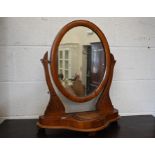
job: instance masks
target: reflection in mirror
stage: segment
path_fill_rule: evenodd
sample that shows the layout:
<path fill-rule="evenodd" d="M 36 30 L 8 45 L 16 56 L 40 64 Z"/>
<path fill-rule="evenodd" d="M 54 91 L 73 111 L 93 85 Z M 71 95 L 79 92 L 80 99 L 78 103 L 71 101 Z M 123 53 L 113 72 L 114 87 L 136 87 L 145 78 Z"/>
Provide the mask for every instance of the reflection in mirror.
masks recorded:
<path fill-rule="evenodd" d="M 64 35 L 62 39 L 58 48 L 58 61 L 57 59 L 58 67 L 58 77 L 66 91 L 75 96 L 81 97 L 86 96 L 92 93 L 100 84 L 103 78 L 105 70 L 105 54 L 104 49 L 100 40 L 96 33 L 94 32 L 90 29 L 86 27 L 80 26 L 71 29 Z"/>

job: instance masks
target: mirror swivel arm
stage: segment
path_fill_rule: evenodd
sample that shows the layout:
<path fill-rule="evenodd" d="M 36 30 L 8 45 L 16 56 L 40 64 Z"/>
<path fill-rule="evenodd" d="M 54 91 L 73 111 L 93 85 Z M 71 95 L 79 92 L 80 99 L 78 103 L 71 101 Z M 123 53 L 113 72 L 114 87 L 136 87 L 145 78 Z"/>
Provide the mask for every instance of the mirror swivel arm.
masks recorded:
<path fill-rule="evenodd" d="M 43 57 L 43 59 L 41 59 L 42 64 L 43 64 L 45 76 L 47 85 L 49 90 L 50 98 L 49 103 L 45 111 L 45 115 L 52 115 L 54 113 L 64 113 L 65 111 L 65 109 L 62 103 L 61 102 L 61 101 L 57 95 L 53 87 L 50 76 L 48 66 L 49 61 L 48 60 L 48 52 L 46 52 Z M 56 101 L 54 105 L 54 103 L 55 99 L 57 102 Z"/>

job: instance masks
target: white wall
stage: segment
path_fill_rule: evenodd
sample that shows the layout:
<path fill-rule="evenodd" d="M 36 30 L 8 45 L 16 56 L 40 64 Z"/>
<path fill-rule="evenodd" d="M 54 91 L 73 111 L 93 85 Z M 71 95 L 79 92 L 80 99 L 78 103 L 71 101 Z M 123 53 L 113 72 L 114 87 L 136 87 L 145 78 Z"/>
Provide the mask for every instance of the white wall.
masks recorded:
<path fill-rule="evenodd" d="M 43 113 L 48 101 L 47 87 L 44 78 L 43 68 L 40 62 L 40 60 L 46 50 L 50 51 L 51 45 L 58 31 L 67 23 L 75 19 L 82 19 L 80 18 L 0 18 L 0 118 L 27 118 L 36 117 Z M 155 18 L 85 18 L 95 23 L 102 29 L 105 34 L 110 45 L 111 51 L 114 55 L 117 61 L 114 72 L 114 77 L 110 93 L 113 104 L 116 108 L 118 108 L 121 115 L 146 114 L 155 114 Z M 67 107 L 69 111 L 82 110 L 78 103 L 71 104 L 66 101 L 68 103 Z M 84 110 L 89 109 L 93 109 L 92 102 L 81 105 Z"/>

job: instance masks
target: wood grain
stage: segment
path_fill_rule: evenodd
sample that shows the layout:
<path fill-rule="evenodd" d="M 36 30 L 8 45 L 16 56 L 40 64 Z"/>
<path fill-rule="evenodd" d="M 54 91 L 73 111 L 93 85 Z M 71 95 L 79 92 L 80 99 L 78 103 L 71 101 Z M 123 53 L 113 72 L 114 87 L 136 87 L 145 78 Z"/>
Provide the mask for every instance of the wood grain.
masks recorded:
<path fill-rule="evenodd" d="M 75 101 L 76 102 L 82 103 L 91 99 L 95 97 L 100 93 L 101 93 L 100 97 L 97 102 L 96 105 L 96 111 L 69 113 L 65 113 L 65 109 L 62 102 L 61 101 L 57 95 L 52 85 L 49 73 L 48 64 L 48 56 L 47 51 L 45 54 L 42 60 L 43 65 L 44 67 L 46 80 L 47 84 L 50 94 L 50 100 L 48 105 L 43 116 L 40 116 L 37 125 L 41 128 L 60 128 L 79 131 L 88 132 L 93 132 L 98 131 L 105 128 L 106 127 L 112 122 L 116 121 L 119 119 L 118 110 L 114 109 L 109 94 L 109 90 L 111 85 L 113 74 L 113 69 L 115 64 L 115 60 L 113 55 L 111 54 L 110 53 L 109 47 L 106 39 L 104 35 L 98 27 L 97 27 L 92 23 L 91 22 L 78 20 L 79 21 L 74 21 L 66 25 L 58 34 L 54 42 L 51 52 L 51 59 L 50 63 L 52 75 L 53 78 L 55 83 L 61 92 L 67 97 L 71 100 Z M 64 34 L 69 30 L 76 26 L 85 26 L 92 29 L 94 31 L 95 31 L 100 38 L 105 48 L 106 58 L 106 72 L 105 77 L 95 92 L 88 96 L 84 97 L 77 97 L 70 95 L 72 94 L 67 94 L 67 92 L 62 86 L 58 78 L 56 61 L 57 59 L 57 50 L 60 42 Z"/>

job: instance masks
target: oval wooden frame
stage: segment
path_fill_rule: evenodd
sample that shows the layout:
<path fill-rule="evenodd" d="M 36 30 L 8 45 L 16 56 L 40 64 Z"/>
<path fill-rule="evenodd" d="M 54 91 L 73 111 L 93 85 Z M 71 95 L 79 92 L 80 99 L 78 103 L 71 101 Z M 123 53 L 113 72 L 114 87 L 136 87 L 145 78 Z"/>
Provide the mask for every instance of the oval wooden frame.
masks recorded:
<path fill-rule="evenodd" d="M 110 55 L 110 51 L 108 43 L 106 38 L 102 31 L 94 24 L 92 22 L 85 20 L 76 20 L 69 23 L 62 28 L 57 35 L 54 41 L 52 46 L 51 51 L 50 59 L 51 63 L 50 67 L 53 79 L 56 85 L 63 95 L 73 101 L 80 103 L 88 101 L 98 96 L 101 91 L 104 90 L 105 87 L 107 83 L 110 72 L 110 66 L 111 62 Z M 106 63 L 106 67 L 103 79 L 98 88 L 89 95 L 84 97 L 79 97 L 71 95 L 70 93 L 66 91 L 64 87 L 62 85 L 58 78 L 57 67 L 57 55 L 58 47 L 62 39 L 66 32 L 75 27 L 77 27 L 78 26 L 83 26 L 89 28 L 97 34 L 101 41 L 105 51 Z"/>

